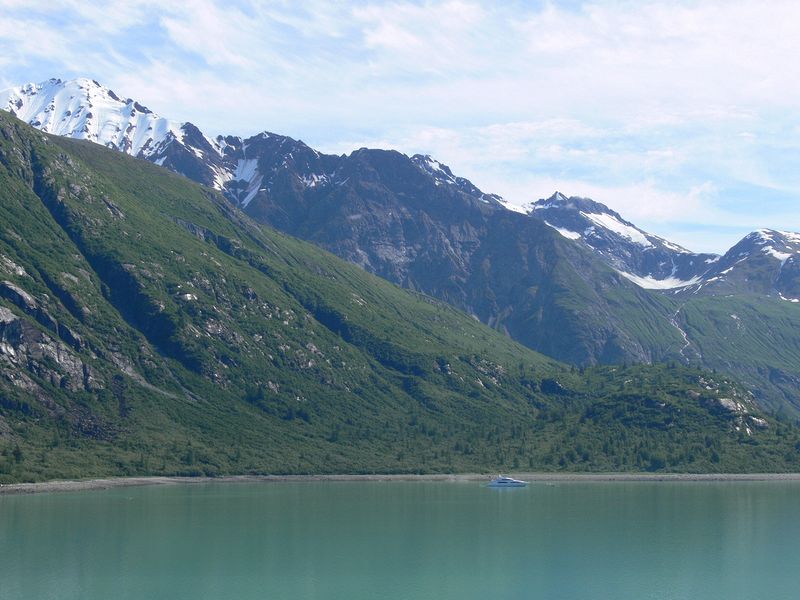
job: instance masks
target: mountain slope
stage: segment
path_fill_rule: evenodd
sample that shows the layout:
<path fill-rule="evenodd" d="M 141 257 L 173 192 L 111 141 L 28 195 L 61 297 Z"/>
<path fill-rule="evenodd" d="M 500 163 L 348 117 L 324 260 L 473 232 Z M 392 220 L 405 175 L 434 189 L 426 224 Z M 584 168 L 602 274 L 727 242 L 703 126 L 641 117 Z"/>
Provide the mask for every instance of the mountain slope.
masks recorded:
<path fill-rule="evenodd" d="M 693 253 L 642 230 L 598 202 L 558 194 L 534 204 L 530 216 L 513 211 L 498 196 L 484 192 L 429 156 L 407 156 L 391 151 L 361 149 L 345 156 L 325 155 L 292 138 L 266 132 L 246 139 L 230 136 L 210 140 L 189 124 L 171 126 L 175 133 L 153 154 L 136 154 L 221 191 L 234 204 L 255 219 L 312 242 L 392 282 L 442 299 L 528 346 L 556 358 L 579 365 L 676 360 L 718 369 L 745 378 L 763 405 L 800 415 L 800 368 L 791 363 L 794 333 L 783 348 L 768 348 L 759 338 L 785 334 L 784 328 L 799 318 L 800 279 L 790 234 L 771 233 L 771 242 L 760 244 L 762 233 L 721 257 Z M 743 330 L 753 334 L 738 339 L 739 347 L 733 355 L 717 344 L 716 314 L 728 310 L 725 314 L 754 319 Z M 135 101 L 119 101 L 97 83 L 78 80 L 91 98 L 99 95 L 123 119 Z M 48 99 L 77 84 L 57 81 L 32 87 Z M 28 107 L 23 116 L 43 127 L 50 122 Z M 44 103 L 68 120 L 64 101 Z M 25 108 L 36 104 L 18 90 L 10 109 L 20 100 Z M 749 309 L 726 308 L 731 293 Z M 696 302 L 698 314 L 695 328 L 686 320 Z M 718 300 L 706 303 L 698 299 L 709 295 Z M 81 138 L 80 129 L 64 133 Z M 113 140 L 98 141 L 120 149 Z"/>
<path fill-rule="evenodd" d="M 297 140 L 264 132 L 246 139 L 230 136 L 216 138 L 217 153 L 200 151 L 183 138 L 174 137 L 166 147 L 187 155 L 188 161 L 167 163 L 150 154 L 141 156 L 208 185 L 207 170 L 223 170 L 210 182 L 254 219 L 316 244 L 392 282 L 440 298 L 535 349 L 576 364 L 639 362 L 678 358 L 683 338 L 669 320 L 674 308 L 669 300 L 643 293 L 641 288 L 607 267 L 591 248 L 577 246 L 537 220 L 507 209 L 501 197 L 485 193 L 429 156 L 406 156 L 394 151 L 361 149 L 345 156 L 323 155 Z M 38 85 L 51 90 L 75 87 L 72 81 Z M 105 88 L 94 93 L 108 96 Z"/>
<path fill-rule="evenodd" d="M 648 361 L 677 355 L 681 339 L 669 323 L 670 301 L 651 297 L 597 260 L 592 253 L 566 240 L 538 220 L 505 209 L 495 196 L 488 196 L 464 180 L 433 178 L 428 168 L 420 168 L 421 157 L 409 158 L 397 152 L 362 149 L 338 160 L 341 183 L 293 194 L 274 190 L 255 199 L 245 210 L 255 217 L 312 242 L 391 281 L 445 300 L 522 342 L 555 358 L 581 364 L 627 360 Z M 287 172 L 287 179 L 300 177 Z"/>
<path fill-rule="evenodd" d="M 722 372 L 733 373 L 755 393 L 761 405 L 771 411 L 795 418 L 798 410 L 798 391 L 800 387 L 800 336 L 800 310 L 794 305 L 776 298 L 764 298 L 754 295 L 743 294 L 719 296 L 691 296 L 684 301 L 676 314 L 675 321 L 686 334 L 686 346 L 683 352 L 688 361 Z"/>
<path fill-rule="evenodd" d="M 9 116 L 0 116 L 0 357 L 0 479 L 12 480 L 142 473 L 202 473 L 388 471 L 449 471 L 519 467 L 552 469 L 795 470 L 798 431 L 762 416 L 747 393 L 730 380 L 682 368 L 641 367 L 587 370 L 582 376 L 533 352 L 439 302 L 397 288 L 304 243 L 256 225 L 219 196 L 156 167 L 89 143 L 45 136 Z"/>

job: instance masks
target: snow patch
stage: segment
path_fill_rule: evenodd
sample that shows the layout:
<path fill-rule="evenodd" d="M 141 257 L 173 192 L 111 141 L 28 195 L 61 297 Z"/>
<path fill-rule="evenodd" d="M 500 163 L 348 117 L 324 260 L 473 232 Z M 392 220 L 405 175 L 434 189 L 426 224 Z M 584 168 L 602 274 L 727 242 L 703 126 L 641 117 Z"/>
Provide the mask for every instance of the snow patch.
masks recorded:
<path fill-rule="evenodd" d="M 552 208 L 564 208 L 563 203 L 567 202 L 568 198 L 560 192 L 556 191 L 552 196 L 545 201 L 541 200 L 537 203 L 533 203 L 533 210 L 546 210 Z"/>
<path fill-rule="evenodd" d="M 661 243 L 666 247 L 670 249 L 679 253 L 685 254 L 689 254 L 692 252 L 685 248 L 673 243 L 663 239 L 660 239 Z"/>
<path fill-rule="evenodd" d="M 793 255 L 789 253 L 780 252 L 776 250 L 772 247 L 763 247 L 763 252 L 771 255 L 779 260 L 783 263 Z"/>
<path fill-rule="evenodd" d="M 746 236 L 749 238 L 756 238 L 760 240 L 758 243 L 762 244 L 780 242 L 788 243 L 790 244 L 795 243 L 800 244 L 800 233 L 766 229 L 760 229 Z"/>
<path fill-rule="evenodd" d="M 232 176 L 231 172 L 223 168 L 210 165 L 214 174 L 213 179 L 213 187 L 219 190 L 223 190 L 225 186 L 224 185 L 226 182 L 231 180 Z"/>
<path fill-rule="evenodd" d="M 416 155 L 411 159 L 425 171 L 434 177 L 434 183 L 438 186 L 444 184 L 457 184 L 457 178 L 453 176 L 448 167 L 428 155 Z"/>
<path fill-rule="evenodd" d="M 260 188 L 261 182 L 263 178 L 259 176 L 256 183 L 252 186 L 247 189 L 246 196 L 241 201 L 242 206 L 245 207 L 249 204 L 258 192 L 261 191 Z"/>
<path fill-rule="evenodd" d="M 644 233 L 632 226 L 625 224 L 610 214 L 588 213 L 582 211 L 579 213 L 597 225 L 628 239 L 631 241 L 644 247 L 652 247 L 653 244 L 648 240 Z"/>
<path fill-rule="evenodd" d="M 682 280 L 675 277 L 670 277 L 662 279 L 656 279 L 650 276 L 639 276 L 622 271 L 616 271 L 640 287 L 647 289 L 670 289 L 686 287 L 700 282 L 701 278 L 696 276 L 688 280 Z"/>
<path fill-rule="evenodd" d="M 499 197 L 497 199 L 500 204 L 510 211 L 526 215 L 531 213 L 536 208 L 532 202 L 521 205 L 514 204 L 503 198 Z"/>
<path fill-rule="evenodd" d="M 241 181 L 242 180 L 250 182 L 258 175 L 257 168 L 259 162 L 255 159 L 239 159 L 237 165 L 232 177 L 233 180 Z"/>
<path fill-rule="evenodd" d="M 318 186 L 327 184 L 329 181 L 329 176 L 324 174 L 320 175 L 313 173 L 308 176 L 304 175 L 300 178 L 305 188 L 313 188 Z"/>
<path fill-rule="evenodd" d="M 573 240 L 577 240 L 582 238 L 581 234 L 576 232 L 571 231 L 566 229 L 557 227 L 546 221 L 543 222 L 555 230 L 564 237 Z"/>
<path fill-rule="evenodd" d="M 240 191 L 243 187 L 244 196 L 241 191 L 238 192 L 237 197 L 241 206 L 246 207 L 252 200 L 260 190 L 263 179 L 263 177 L 258 171 L 258 161 L 255 159 L 239 159 L 232 175 L 231 180 L 239 182 L 244 182 L 245 186 L 240 185 Z"/>
<path fill-rule="evenodd" d="M 779 231 L 778 233 L 785 238 L 790 242 L 800 244 L 800 233 L 790 232 Z"/>

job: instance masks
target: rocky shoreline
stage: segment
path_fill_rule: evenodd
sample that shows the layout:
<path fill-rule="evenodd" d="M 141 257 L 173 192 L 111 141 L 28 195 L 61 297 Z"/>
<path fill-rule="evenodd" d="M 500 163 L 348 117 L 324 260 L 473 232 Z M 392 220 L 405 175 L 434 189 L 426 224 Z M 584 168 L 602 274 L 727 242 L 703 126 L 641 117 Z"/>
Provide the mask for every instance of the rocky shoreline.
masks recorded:
<path fill-rule="evenodd" d="M 357 481 L 416 481 L 471 482 L 489 481 L 490 474 L 428 474 L 424 475 L 406 474 L 333 474 L 329 475 L 286 475 L 199 477 L 136 477 L 102 478 L 82 480 L 59 480 L 31 483 L 0 484 L 0 495 L 45 493 L 94 490 L 150 485 L 201 484 L 216 483 L 259 483 L 327 481 L 352 482 Z M 800 481 L 800 473 L 711 474 L 690 474 L 616 473 L 514 473 L 515 477 L 524 479 L 532 483 L 577 482 L 712 482 L 735 481 Z"/>

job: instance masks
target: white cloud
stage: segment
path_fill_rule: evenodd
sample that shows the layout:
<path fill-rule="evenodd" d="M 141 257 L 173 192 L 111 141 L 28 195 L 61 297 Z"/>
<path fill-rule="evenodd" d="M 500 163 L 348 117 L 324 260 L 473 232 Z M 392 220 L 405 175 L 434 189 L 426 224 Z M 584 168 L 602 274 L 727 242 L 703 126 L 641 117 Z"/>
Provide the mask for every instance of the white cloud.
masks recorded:
<path fill-rule="evenodd" d="M 376 51 L 372 59 L 373 72 L 400 69 L 416 72 L 434 72 L 444 76 L 455 66 L 463 70 L 462 60 L 471 60 L 471 70 L 486 65 L 487 56 L 480 54 L 480 47 L 486 47 L 488 40 L 483 24 L 491 20 L 488 11 L 478 3 L 452 0 L 442 2 L 374 4 L 353 9 L 352 16 L 360 24 L 365 48 Z"/>
<path fill-rule="evenodd" d="M 172 118 L 190 120 L 210 133 L 250 133 L 266 129 L 282 132 L 329 150 L 345 151 L 362 144 L 433 154 L 482 187 L 521 202 L 561 189 L 566 193 L 594 195 L 631 218 L 672 228 L 680 217 L 738 226 L 739 221 L 771 213 L 785 215 L 785 200 L 767 202 L 768 195 L 800 193 L 800 154 L 796 123 L 800 121 L 799 4 L 789 0 L 741 0 L 544 3 L 435 0 L 342 3 L 325 1 L 119 0 L 0 0 L 0 80 L 7 84 L 59 76 L 90 76 Z M 761 193 L 757 208 L 744 194 Z M 800 217 L 788 215 L 789 226 L 800 228 Z"/>
<path fill-rule="evenodd" d="M 212 0 L 186 0 L 184 10 L 173 12 L 162 17 L 160 22 L 171 41 L 179 47 L 200 56 L 208 66 L 253 70 L 258 68 L 260 60 L 267 58 L 273 62 L 285 63 L 283 59 L 275 53 L 267 51 L 269 44 L 265 44 L 260 37 L 269 31 L 259 27 L 259 22 L 236 7 L 217 4 Z"/>

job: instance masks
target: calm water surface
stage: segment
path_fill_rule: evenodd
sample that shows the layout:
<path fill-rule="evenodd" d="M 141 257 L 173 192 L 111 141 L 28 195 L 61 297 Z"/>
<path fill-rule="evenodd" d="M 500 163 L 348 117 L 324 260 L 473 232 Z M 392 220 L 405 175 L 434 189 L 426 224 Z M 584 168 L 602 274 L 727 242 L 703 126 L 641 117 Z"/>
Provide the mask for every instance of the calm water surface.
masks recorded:
<path fill-rule="evenodd" d="M 800 597 L 800 482 L 714 483 L 574 483 L 534 484 L 525 489 L 491 490 L 474 483 L 393 482 L 294 482 L 290 483 L 213 484 L 126 488 L 104 491 L 0 497 L 0 599 L 300 599 L 527 598 L 558 599 L 795 599 Z"/>

